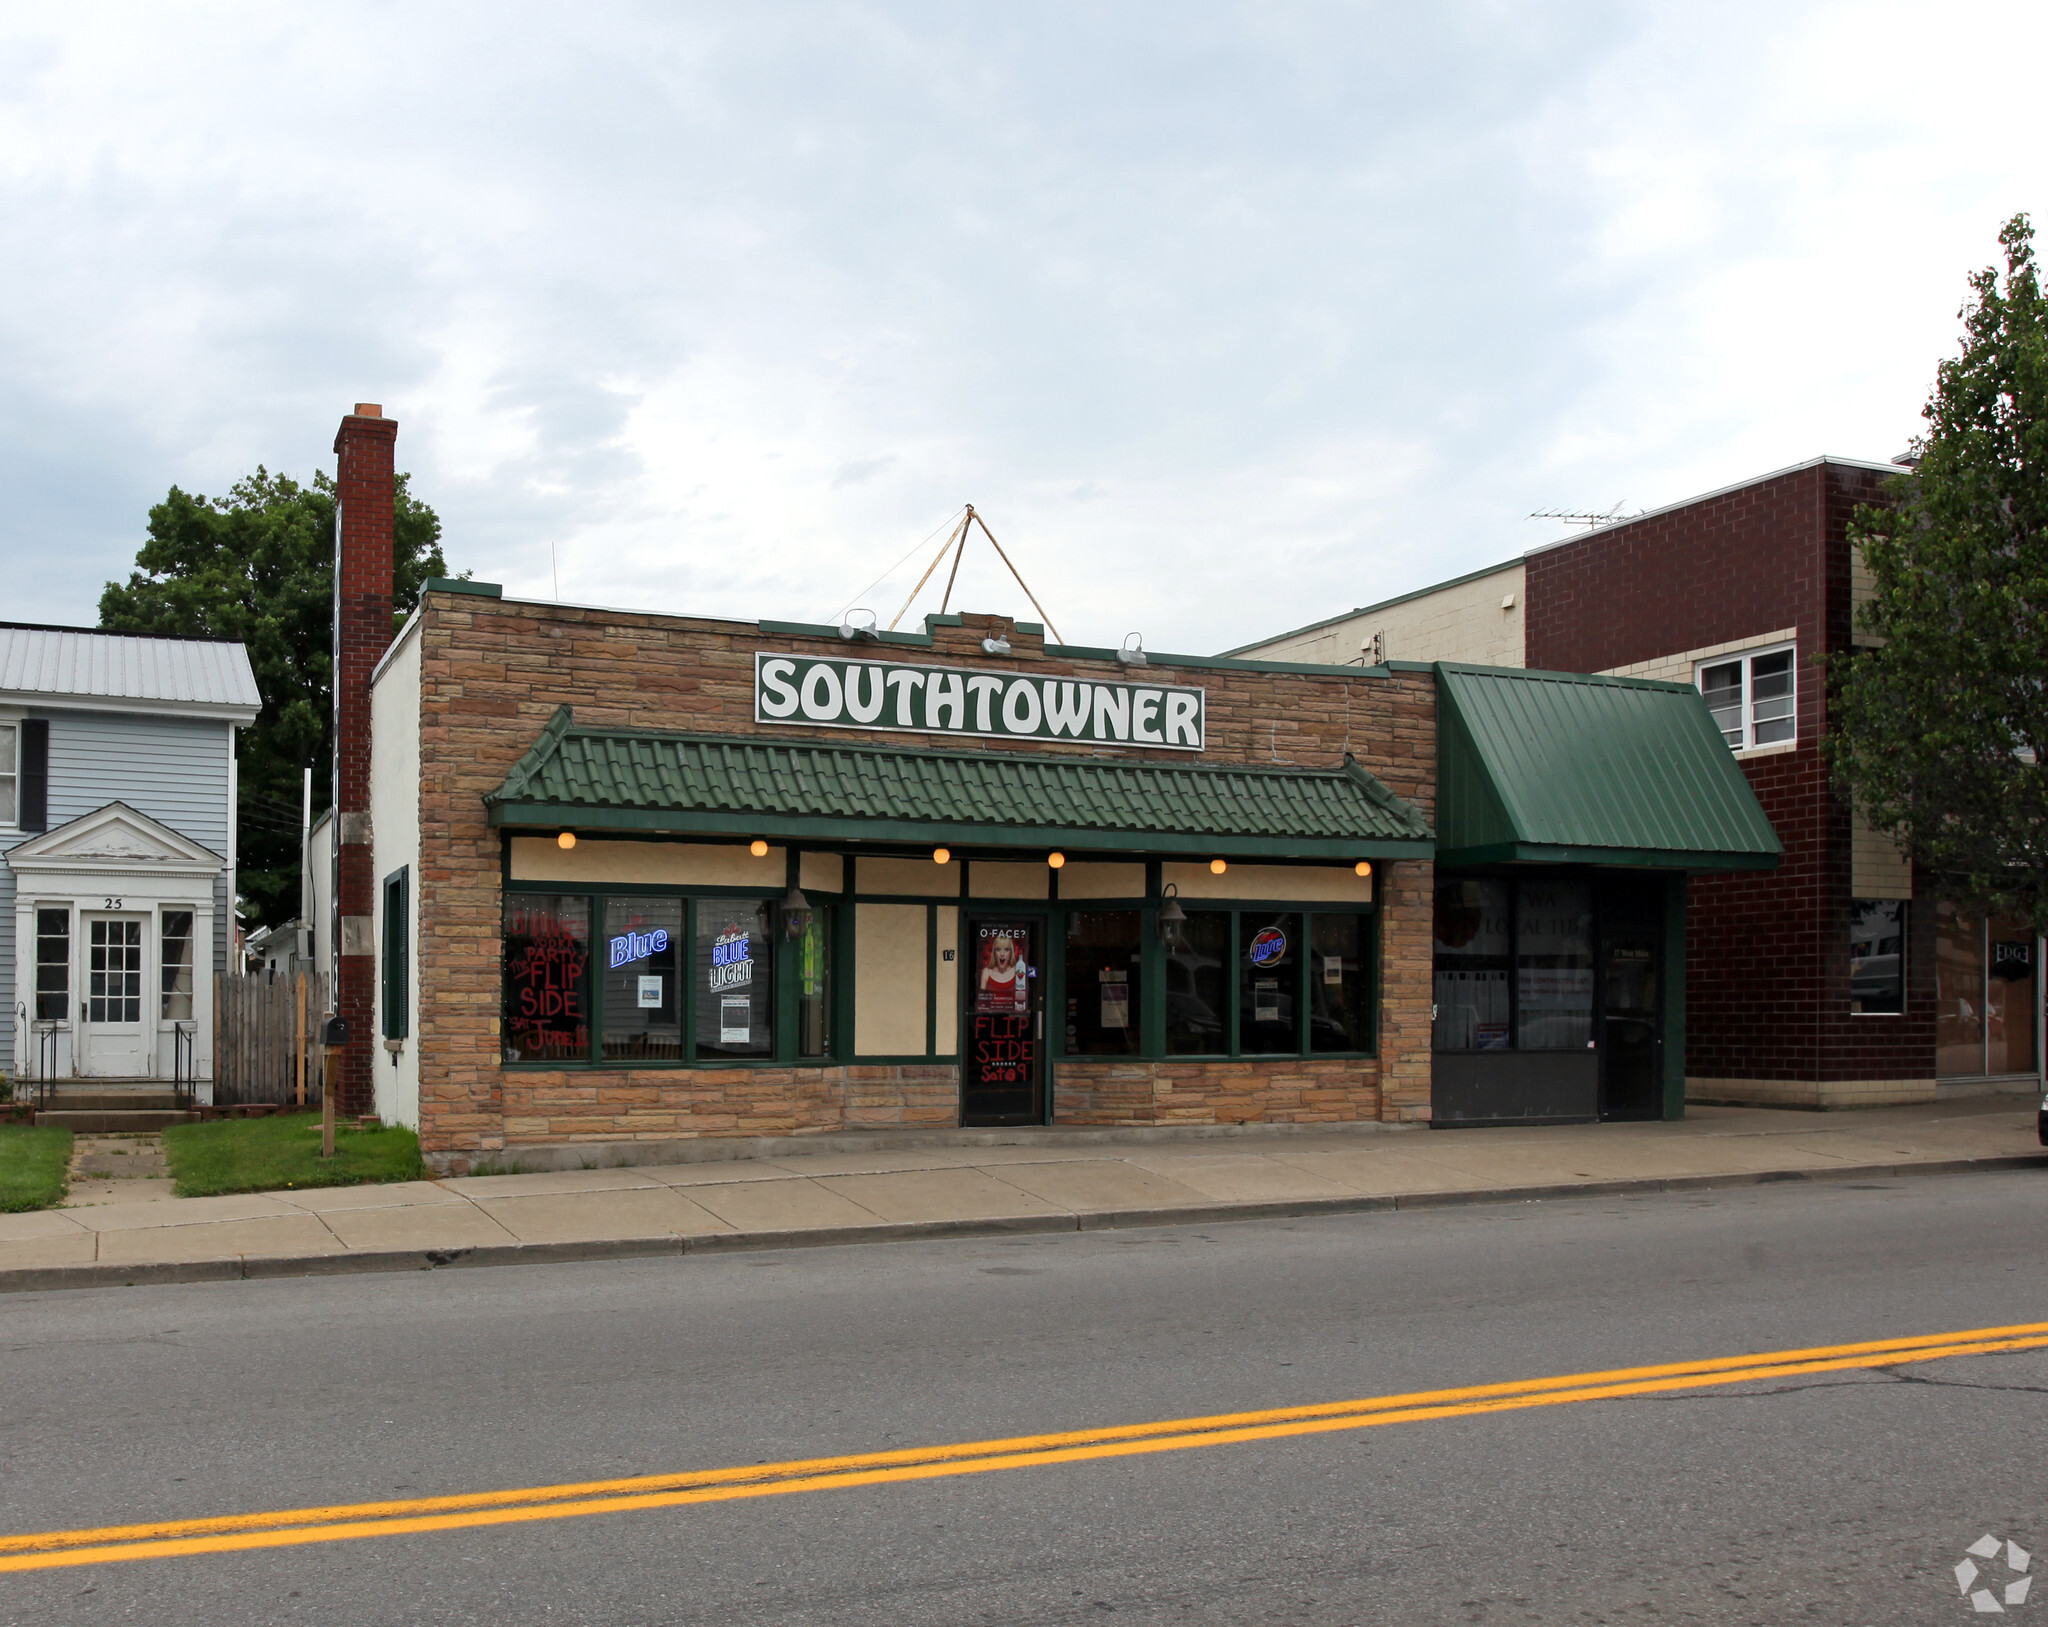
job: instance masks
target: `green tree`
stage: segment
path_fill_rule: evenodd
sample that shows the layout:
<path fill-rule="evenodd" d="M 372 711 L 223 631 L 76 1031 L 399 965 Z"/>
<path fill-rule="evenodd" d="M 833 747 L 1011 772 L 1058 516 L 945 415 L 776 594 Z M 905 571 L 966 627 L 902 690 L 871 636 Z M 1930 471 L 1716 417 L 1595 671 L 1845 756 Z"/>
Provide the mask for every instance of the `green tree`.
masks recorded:
<path fill-rule="evenodd" d="M 1888 505 L 1859 507 L 1849 531 L 1874 580 L 1875 595 L 1862 615 L 1855 653 L 1829 662 L 1835 694 L 1829 753 L 1839 782 L 1877 828 L 1895 833 L 1959 903 L 2029 917 L 2038 932 L 2048 925 L 2048 515 L 2048 312 L 2037 277 L 2029 219 L 2019 214 L 2001 232 L 2006 272 L 1986 269 L 1971 276 L 1960 354 L 1940 364 L 1911 471 L 1887 483 Z"/>
<path fill-rule="evenodd" d="M 260 467 L 218 499 L 176 489 L 149 511 L 146 540 L 126 583 L 108 583 L 100 601 L 100 626 L 107 631 L 232 639 L 246 644 L 265 707 L 255 723 L 239 734 L 239 883 L 245 917 L 253 924 L 280 924 L 298 914 L 300 806 L 303 770 L 313 768 L 315 816 L 331 802 L 334 486 L 323 472 L 308 486 Z M 394 561 L 397 619 L 416 606 L 423 581 L 449 574 L 440 547 L 440 523 L 433 510 L 410 495 L 408 475 L 397 476 Z"/>

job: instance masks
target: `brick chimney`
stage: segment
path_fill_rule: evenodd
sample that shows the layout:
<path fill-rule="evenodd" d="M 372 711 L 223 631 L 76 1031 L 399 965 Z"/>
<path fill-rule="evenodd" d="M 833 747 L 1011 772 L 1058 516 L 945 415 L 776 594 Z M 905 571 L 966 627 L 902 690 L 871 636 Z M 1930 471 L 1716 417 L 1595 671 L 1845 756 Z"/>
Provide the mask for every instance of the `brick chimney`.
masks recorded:
<path fill-rule="evenodd" d="M 369 678 L 392 639 L 396 422 L 383 417 L 380 405 L 359 402 L 342 421 L 333 447 L 337 455 L 337 529 L 333 649 L 335 862 L 333 898 L 337 922 L 333 1007 L 348 1024 L 349 1040 L 335 1085 L 337 1113 L 344 1116 L 373 1112 L 375 946 L 373 930 L 375 886 L 370 815 L 371 714 Z"/>

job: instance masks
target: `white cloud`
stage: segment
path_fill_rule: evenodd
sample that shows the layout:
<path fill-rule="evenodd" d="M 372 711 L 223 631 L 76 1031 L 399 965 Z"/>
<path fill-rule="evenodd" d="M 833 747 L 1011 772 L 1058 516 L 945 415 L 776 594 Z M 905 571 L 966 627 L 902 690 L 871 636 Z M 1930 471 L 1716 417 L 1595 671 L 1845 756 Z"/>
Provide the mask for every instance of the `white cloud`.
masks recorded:
<path fill-rule="evenodd" d="M 2030 79 L 2048 24 L 2022 6 L 1604 6 L 1183 8 L 1165 31 L 1155 8 L 717 7 L 110 7 L 48 12 L 0 43 L 0 377 L 5 379 L 0 562 L 17 565 L 3 615 L 85 621 L 169 483 L 216 492 L 258 461 L 303 472 L 326 458 L 336 416 L 356 399 L 381 399 L 401 423 L 401 461 L 443 515 L 451 562 L 519 589 L 578 599 L 747 616 L 823 619 L 965 500 L 979 505 L 1070 639 L 1212 650 L 1506 556 L 1550 537 L 1534 507 L 1660 503 L 1825 451 L 1887 456 L 1910 434 L 1970 268 L 1991 260 L 1998 223 L 2038 200 L 2042 147 Z M 993 557 L 970 553 L 955 603 L 1031 614 Z M 918 555 L 870 596 L 885 622 L 929 556 Z"/>

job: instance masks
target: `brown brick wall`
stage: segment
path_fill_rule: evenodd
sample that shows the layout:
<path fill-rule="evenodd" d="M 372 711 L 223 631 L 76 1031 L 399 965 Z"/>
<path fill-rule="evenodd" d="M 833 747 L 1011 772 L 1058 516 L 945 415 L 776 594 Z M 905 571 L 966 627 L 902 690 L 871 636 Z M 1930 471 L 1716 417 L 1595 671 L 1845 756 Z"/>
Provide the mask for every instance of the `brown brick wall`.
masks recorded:
<path fill-rule="evenodd" d="M 1531 667 L 1593 672 L 1796 627 L 1799 653 L 1797 750 L 1745 758 L 1742 767 L 1787 850 L 1777 872 L 1694 876 L 1689 889 L 1687 1072 L 1692 1078 L 1856 1081 L 1933 1076 L 1932 904 L 1915 898 L 1908 951 L 1907 1015 L 1855 1018 L 1849 1011 L 1848 929 L 1851 903 L 1851 822 L 1848 806 L 1830 788 L 1821 742 L 1826 723 L 1825 682 L 1814 656 L 1850 647 L 1850 561 L 1845 528 L 1857 504 L 1881 501 L 1882 472 L 1829 464 L 1795 471 L 1529 557 L 1527 578 L 1528 662 Z"/>
<path fill-rule="evenodd" d="M 753 719 L 753 654 L 759 648 L 844 656 L 842 641 L 761 633 L 743 624 L 432 594 L 424 607 L 422 637 L 420 1048 L 422 1144 L 445 1167 L 525 1141 L 783 1133 L 858 1125 L 956 1122 L 958 1085 L 952 1066 L 526 1072 L 499 1067 L 501 845 L 482 804 L 563 702 L 586 724 L 875 743 L 901 749 L 959 749 L 959 742 L 918 735 L 756 725 Z M 1399 795 L 1434 813 L 1435 699 L 1431 675 L 1300 674 L 1160 668 L 1161 679 L 1205 686 L 1209 745 L 1201 761 L 1333 767 L 1347 750 Z M 1382 1056 L 1377 1062 L 1200 1065 L 1231 1070 L 1229 1085 L 1200 1088 L 1212 1123 L 1226 1118 L 1428 1117 L 1429 865 L 1404 863 L 1382 867 Z M 933 648 L 862 651 L 889 658 L 1115 681 L 1133 676 L 1115 662 L 1057 658 L 1003 617 L 966 616 L 963 626 L 935 628 Z M 1062 1122 L 1128 1122 L 1118 1091 L 1080 1081 L 1094 1066 L 1060 1063 L 1054 1101 Z M 972 748 L 1186 762 L 1182 752 L 977 740 Z M 985 656 L 979 641 L 995 632 L 1011 639 L 1010 659 Z M 1150 1079 L 1179 1065 L 1139 1064 Z"/>

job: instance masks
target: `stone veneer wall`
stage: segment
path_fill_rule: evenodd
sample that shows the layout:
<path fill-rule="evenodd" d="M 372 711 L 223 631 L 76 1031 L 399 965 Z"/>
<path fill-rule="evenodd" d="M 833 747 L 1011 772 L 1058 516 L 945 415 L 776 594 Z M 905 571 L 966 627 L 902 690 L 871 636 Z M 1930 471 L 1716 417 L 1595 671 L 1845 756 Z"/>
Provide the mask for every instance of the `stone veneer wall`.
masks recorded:
<path fill-rule="evenodd" d="M 422 607 L 422 746 L 419 977 L 422 1146 L 437 1168 L 452 1170 L 523 1144 L 815 1132 L 843 1127 L 954 1124 L 959 1096 L 952 1065 L 513 1071 L 499 1065 L 501 842 L 482 805 L 561 703 L 573 706 L 579 723 L 930 749 L 960 748 L 929 736 L 756 725 L 752 716 L 754 651 L 845 655 L 841 640 L 762 633 L 749 624 L 431 593 Z M 1062 1123 L 1428 1119 L 1431 867 L 1425 861 L 1381 865 L 1381 1056 L 1376 1060 L 1141 1064 L 1152 1118 L 1140 1119 L 1128 1078 L 1081 1081 L 1091 1065 L 1061 1064 L 1055 1099 Z M 1207 688 L 1208 747 L 1201 762 L 1333 767 L 1347 750 L 1394 791 L 1433 818 L 1436 738 L 1434 677 L 1426 670 L 1388 674 L 1259 672 L 1229 666 L 1168 669 L 1174 679 Z M 1005 617 L 965 616 L 962 625 L 935 628 L 933 647 L 875 650 L 878 658 L 951 663 L 1036 676 L 1129 680 L 1117 662 L 1056 656 Z M 1132 748 L 976 740 L 970 748 L 1184 762 L 1187 754 Z M 1011 640 L 1012 658 L 989 658 L 979 646 L 992 633 Z"/>

